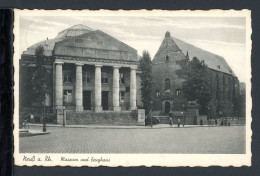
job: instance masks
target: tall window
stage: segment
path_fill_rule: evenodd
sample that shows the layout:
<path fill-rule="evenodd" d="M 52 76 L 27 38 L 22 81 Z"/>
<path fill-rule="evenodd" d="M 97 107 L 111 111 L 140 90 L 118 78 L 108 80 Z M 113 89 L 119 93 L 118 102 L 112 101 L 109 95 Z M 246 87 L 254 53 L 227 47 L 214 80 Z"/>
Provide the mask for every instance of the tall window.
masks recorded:
<path fill-rule="evenodd" d="M 102 83 L 108 83 L 108 73 L 106 72 L 102 72 L 102 81 L 101 79 Z"/>
<path fill-rule="evenodd" d="M 91 82 L 91 72 L 89 71 L 88 71 L 84 72 L 84 74 L 83 81 L 89 83 Z"/>
<path fill-rule="evenodd" d="M 123 73 L 120 73 L 120 82 L 121 84 L 125 84 L 125 80 L 124 75 Z"/>
<path fill-rule="evenodd" d="M 179 96 L 181 94 L 181 90 L 179 89 L 177 89 L 176 92 L 176 96 Z"/>
<path fill-rule="evenodd" d="M 63 91 L 64 97 L 64 102 L 67 103 L 72 103 L 72 90 L 65 90 Z"/>
<path fill-rule="evenodd" d="M 168 78 L 166 79 L 165 80 L 165 91 L 170 91 L 170 86 L 171 88 L 170 83 L 170 79 Z"/>
<path fill-rule="evenodd" d="M 64 73 L 64 80 L 63 78 L 64 82 L 65 83 L 71 83 L 72 81 L 72 79 L 71 72 L 67 70 L 65 71 L 64 71 L 63 75 Z"/>
<path fill-rule="evenodd" d="M 122 104 L 125 100 L 125 92 L 120 92 L 120 96 L 119 99 L 121 103 L 122 101 Z"/>
<path fill-rule="evenodd" d="M 169 60 L 169 56 L 167 55 L 165 59 L 166 59 L 166 62 L 170 61 Z"/>
<path fill-rule="evenodd" d="M 156 90 L 156 97 L 159 97 L 160 95 L 160 90 Z"/>

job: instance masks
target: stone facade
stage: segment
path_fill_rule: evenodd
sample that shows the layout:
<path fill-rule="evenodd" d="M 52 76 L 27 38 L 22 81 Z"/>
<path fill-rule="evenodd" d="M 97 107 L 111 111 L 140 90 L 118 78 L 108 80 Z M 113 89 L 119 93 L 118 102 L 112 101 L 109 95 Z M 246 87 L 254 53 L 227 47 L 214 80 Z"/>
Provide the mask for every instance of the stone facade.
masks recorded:
<path fill-rule="evenodd" d="M 51 84 L 48 85 L 51 91 L 48 94 L 48 105 L 51 105 L 56 112 L 57 116 L 57 122 L 62 124 L 63 116 L 63 109 L 69 110 L 77 112 L 92 111 L 97 113 L 105 111 L 115 112 L 137 110 L 137 105 L 141 105 L 140 98 L 140 84 L 137 84 L 137 79 L 139 79 L 138 62 L 137 51 L 123 43 L 103 32 L 98 30 L 94 31 L 89 29 L 83 30 L 81 26 L 75 26 L 67 30 L 74 30 L 74 36 L 66 36 L 66 31 L 61 31 L 62 35 L 58 34 L 57 38 L 50 41 L 52 43 L 44 42 L 47 55 L 44 61 L 44 66 L 49 69 Z M 33 71 L 35 67 L 35 58 L 34 53 L 30 52 L 38 45 L 34 45 L 24 52 L 20 61 L 20 74 L 22 79 L 20 79 L 20 92 L 26 92 L 30 90 L 30 80 L 32 75 L 26 75 L 28 70 Z M 28 102 L 23 106 L 31 106 L 30 100 L 24 100 L 29 98 L 25 97 L 20 94 L 20 100 Z M 50 54 L 49 50 L 52 50 L 50 56 L 47 56 Z M 25 78 L 28 79 L 24 85 Z"/>

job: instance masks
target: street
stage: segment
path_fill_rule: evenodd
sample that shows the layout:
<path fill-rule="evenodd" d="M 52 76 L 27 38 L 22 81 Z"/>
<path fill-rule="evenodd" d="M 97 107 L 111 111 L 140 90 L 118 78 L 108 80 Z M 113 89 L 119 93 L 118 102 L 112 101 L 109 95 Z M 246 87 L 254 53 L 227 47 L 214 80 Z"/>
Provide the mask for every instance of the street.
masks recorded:
<path fill-rule="evenodd" d="M 123 128 L 111 128 L 107 127 L 101 128 L 81 128 L 47 127 L 47 131 L 50 131 L 50 134 L 44 135 L 20 138 L 20 153 L 155 153 L 180 153 L 184 154 L 188 153 L 199 154 L 238 154 L 245 153 L 245 126 L 217 127 L 209 127 L 211 126 L 201 127 L 197 126 L 191 127 L 180 128 L 165 126 L 159 127 L 155 128 L 145 127 L 141 128 L 135 127 L 127 129 Z M 35 126 L 30 129 L 38 130 L 42 130 L 41 126 Z"/>

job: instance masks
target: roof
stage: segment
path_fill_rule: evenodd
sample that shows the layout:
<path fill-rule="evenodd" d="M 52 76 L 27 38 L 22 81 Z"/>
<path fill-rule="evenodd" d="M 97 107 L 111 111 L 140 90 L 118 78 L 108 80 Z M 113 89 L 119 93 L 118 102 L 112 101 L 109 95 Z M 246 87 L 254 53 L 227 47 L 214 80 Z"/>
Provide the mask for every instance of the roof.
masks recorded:
<path fill-rule="evenodd" d="M 156 63 L 160 62 L 165 63 L 164 60 L 166 56 L 175 61 L 185 59 L 187 54 L 191 60 L 193 57 L 197 57 L 200 61 L 204 60 L 205 64 L 211 69 L 225 73 L 230 74 L 236 77 L 236 76 L 229 65 L 228 64 L 223 57 L 217 55 L 202 49 L 171 36 L 169 32 L 167 31 L 160 47 L 154 57 L 153 62 Z"/>
<path fill-rule="evenodd" d="M 56 38 L 63 39 L 70 37 L 81 35 L 87 33 L 94 30 L 92 30 L 92 29 L 84 25 L 80 24 L 76 25 L 75 25 L 58 33 L 58 36 L 57 34 Z"/>
<path fill-rule="evenodd" d="M 32 55 L 34 55 L 35 49 L 37 46 L 42 45 L 44 48 L 44 55 L 47 56 L 52 56 L 52 52 L 54 48 L 55 43 L 71 37 L 77 36 L 93 31 L 92 29 L 84 25 L 80 24 L 79 25 L 75 25 L 60 32 L 58 34 L 55 39 L 48 39 L 37 43 L 31 46 L 25 51 L 24 50 L 23 54 Z"/>
<path fill-rule="evenodd" d="M 187 54 L 188 52 L 189 58 L 197 57 L 200 61 L 204 60 L 206 65 L 210 68 L 214 70 L 219 71 L 236 76 L 232 70 L 231 68 L 223 57 L 217 55 L 192 45 L 185 42 L 176 38 L 172 37 L 171 38 L 178 46 L 182 51 L 183 53 Z"/>

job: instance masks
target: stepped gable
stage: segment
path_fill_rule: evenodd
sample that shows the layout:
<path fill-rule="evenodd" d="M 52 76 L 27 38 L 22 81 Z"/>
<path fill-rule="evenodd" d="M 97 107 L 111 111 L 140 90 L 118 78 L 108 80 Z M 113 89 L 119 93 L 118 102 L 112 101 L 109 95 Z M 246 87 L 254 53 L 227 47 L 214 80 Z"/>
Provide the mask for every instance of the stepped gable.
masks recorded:
<path fill-rule="evenodd" d="M 217 55 L 204 50 L 192 45 L 185 42 L 176 38 L 172 37 L 171 38 L 177 45 L 181 50 L 183 53 L 183 54 L 187 53 L 189 54 L 189 58 L 192 59 L 193 57 L 197 57 L 200 60 L 204 60 L 206 65 L 210 68 L 214 70 L 230 74 L 236 77 L 236 76 L 229 65 L 228 64 L 223 57 Z"/>
<path fill-rule="evenodd" d="M 161 45 L 158 50 L 154 57 L 153 62 L 154 64 L 159 63 L 165 63 L 165 60 L 168 55 L 168 57 L 169 61 L 173 61 L 182 60 L 186 58 L 184 54 L 181 51 L 181 50 L 171 37 L 169 32 L 167 31 L 165 35 L 165 37 L 162 42 Z"/>
<path fill-rule="evenodd" d="M 41 45 L 43 46 L 45 51 L 44 54 L 46 56 L 52 56 L 52 52 L 54 48 L 56 42 L 58 42 L 68 38 L 80 35 L 93 31 L 92 29 L 84 25 L 80 24 L 73 26 L 58 33 L 58 35 L 53 39 L 48 39 L 37 43 L 33 45 L 28 48 L 27 49 L 27 50 L 22 53 L 25 55 L 34 55 L 35 49 L 37 46 Z"/>

